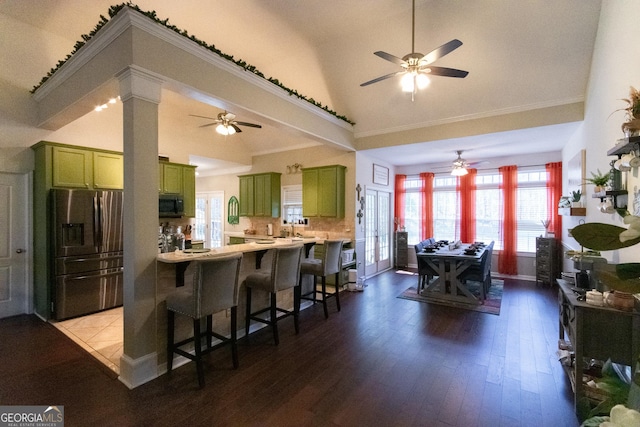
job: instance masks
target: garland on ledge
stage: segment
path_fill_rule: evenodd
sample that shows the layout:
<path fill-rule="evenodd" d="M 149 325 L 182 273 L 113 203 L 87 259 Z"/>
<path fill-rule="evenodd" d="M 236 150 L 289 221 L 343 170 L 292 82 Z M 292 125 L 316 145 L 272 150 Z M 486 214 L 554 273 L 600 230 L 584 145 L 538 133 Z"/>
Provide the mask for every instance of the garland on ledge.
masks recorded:
<path fill-rule="evenodd" d="M 241 67 L 246 71 L 250 72 L 278 86 L 287 92 L 291 96 L 295 96 L 312 104 L 335 116 L 335 117 L 355 126 L 355 123 L 318 102 L 299 93 L 296 90 L 288 88 L 277 79 L 272 77 L 268 78 L 254 66 L 241 59 L 236 60 L 233 56 L 224 53 L 218 49 L 212 43 L 211 45 L 199 39 L 193 35 L 189 35 L 186 30 L 182 30 L 174 25 L 168 23 L 168 19 L 161 20 L 157 16 L 155 11 L 143 11 L 136 4 L 129 2 L 109 7 L 109 18 L 115 17 L 119 11 L 126 7 L 128 7 L 144 15 L 171 30 L 193 41 L 203 47 L 225 59 L 232 62 Z M 110 21 L 107 18 L 100 14 L 100 20 L 94 29 L 88 34 L 81 35 L 82 41 L 77 41 L 71 53 L 66 56 L 64 60 L 59 60 L 55 67 L 51 69 L 31 91 L 32 94 L 40 87 L 77 52 L 92 38 L 97 34 L 100 29 Z"/>

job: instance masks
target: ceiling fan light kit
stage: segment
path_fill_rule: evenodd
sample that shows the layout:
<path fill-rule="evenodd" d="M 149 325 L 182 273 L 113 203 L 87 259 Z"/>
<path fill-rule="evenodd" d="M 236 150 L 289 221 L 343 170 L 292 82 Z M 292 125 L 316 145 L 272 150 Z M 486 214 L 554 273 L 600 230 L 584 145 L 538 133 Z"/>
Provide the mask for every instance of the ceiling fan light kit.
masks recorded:
<path fill-rule="evenodd" d="M 231 126 L 223 124 L 219 124 L 216 128 L 216 132 L 220 134 L 225 136 L 230 135 L 232 135 L 236 133 L 235 129 Z"/>
<path fill-rule="evenodd" d="M 467 169 L 470 165 L 465 160 L 461 158 L 462 151 L 460 150 L 458 151 L 457 152 L 458 157 L 453 163 L 453 168 L 451 172 L 451 175 L 456 176 L 463 176 L 469 173 Z"/>
<path fill-rule="evenodd" d="M 461 46 L 462 42 L 458 39 L 454 39 L 425 55 L 415 52 L 415 0 L 412 0 L 412 53 L 406 55 L 402 58 L 397 57 L 388 53 L 381 51 L 373 52 L 376 56 L 401 66 L 402 70 L 379 77 L 361 84 L 360 86 L 363 87 L 395 76 L 402 75 L 401 82 L 402 92 L 411 93 L 412 101 L 416 92 L 425 88 L 429 85 L 430 80 L 427 74 L 449 77 L 463 78 L 469 75 L 467 71 L 449 68 L 431 66 L 432 63 Z"/>
<path fill-rule="evenodd" d="M 237 126 L 244 126 L 256 128 L 261 128 L 261 125 L 246 122 L 236 121 L 234 114 L 225 111 L 224 113 L 220 113 L 217 115 L 217 119 L 210 117 L 195 115 L 189 115 L 194 117 L 205 118 L 214 121 L 199 127 L 207 127 L 217 125 L 215 129 L 217 133 L 226 136 L 235 134 L 243 131 Z"/>

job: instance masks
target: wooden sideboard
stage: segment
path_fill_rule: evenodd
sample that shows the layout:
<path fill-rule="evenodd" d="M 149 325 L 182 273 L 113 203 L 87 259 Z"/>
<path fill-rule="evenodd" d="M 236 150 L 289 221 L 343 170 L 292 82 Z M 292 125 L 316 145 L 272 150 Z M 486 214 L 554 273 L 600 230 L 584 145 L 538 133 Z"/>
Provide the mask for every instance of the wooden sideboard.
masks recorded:
<path fill-rule="evenodd" d="M 616 363 L 633 367 L 640 352 L 640 314 L 636 311 L 623 311 L 607 307 L 594 306 L 578 299 L 577 295 L 566 281 L 558 279 L 559 291 L 559 337 L 562 341 L 568 338 L 575 354 L 573 366 L 565 367 L 571 381 L 574 392 L 574 409 L 579 399 L 585 396 L 582 380 L 584 363 L 585 358 L 605 361 L 609 359 Z"/>

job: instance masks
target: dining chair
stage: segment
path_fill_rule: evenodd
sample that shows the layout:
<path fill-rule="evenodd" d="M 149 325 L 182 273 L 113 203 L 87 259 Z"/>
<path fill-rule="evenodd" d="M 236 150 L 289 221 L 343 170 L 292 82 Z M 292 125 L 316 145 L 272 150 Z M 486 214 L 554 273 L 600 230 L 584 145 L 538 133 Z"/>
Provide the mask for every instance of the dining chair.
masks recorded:
<path fill-rule="evenodd" d="M 237 311 L 239 287 L 238 282 L 242 254 L 238 253 L 221 257 L 193 260 L 185 271 L 185 286 L 178 289 L 169 294 L 166 299 L 167 309 L 167 372 L 172 371 L 174 353 L 185 357 L 196 362 L 198 381 L 201 388 L 205 385 L 202 356 L 224 345 L 231 345 L 232 359 L 234 368 L 238 368 L 237 339 Z M 193 336 L 174 344 L 175 313 L 190 317 L 193 321 Z M 212 315 L 230 308 L 230 338 L 213 331 Z M 195 355 L 181 348 L 189 343 L 194 343 Z M 206 332 L 201 333 L 201 322 L 202 318 L 206 318 Z M 206 350 L 202 349 L 202 337 L 206 338 Z M 212 338 L 217 338 L 220 342 L 213 347 Z"/>
<path fill-rule="evenodd" d="M 293 316 L 295 332 L 299 334 L 300 286 L 300 264 L 302 255 L 303 245 L 289 246 L 272 249 L 272 261 L 270 269 L 266 271 L 249 274 L 245 280 L 246 292 L 246 303 L 245 336 L 248 337 L 251 320 L 272 326 L 273 337 L 276 345 L 279 345 L 279 335 L 277 322 L 289 316 Z M 256 289 L 270 294 L 270 306 L 251 313 L 252 293 Z M 285 309 L 277 306 L 277 292 L 294 288 L 294 299 L 293 310 Z M 269 318 L 265 319 L 259 315 L 269 311 Z M 278 312 L 284 315 L 278 316 Z"/>
<path fill-rule="evenodd" d="M 424 250 L 425 244 L 423 243 L 431 244 L 426 240 L 419 243 L 414 246 L 416 254 L 417 263 L 418 269 L 418 278 L 417 293 L 419 294 L 429 283 L 435 276 L 438 276 L 438 272 L 433 269 L 430 265 L 429 266 L 425 257 L 418 255 Z M 437 260 L 433 260 L 431 261 L 437 264 Z"/>
<path fill-rule="evenodd" d="M 304 294 L 301 298 L 306 300 L 317 301 L 317 277 L 321 278 L 321 294 L 325 318 L 329 318 L 327 302 L 328 298 L 333 297 L 336 299 L 337 311 L 340 311 L 340 274 L 342 267 L 341 260 L 343 244 L 343 240 L 326 240 L 323 245 L 324 251 L 321 259 L 314 258 L 302 260 L 300 275 L 313 275 L 313 287 L 312 291 Z M 327 293 L 326 282 L 326 278 L 331 275 L 335 275 L 335 291 L 331 293 Z"/>
<path fill-rule="evenodd" d="M 485 249 L 479 262 L 477 265 L 473 265 L 466 269 L 461 275 L 461 280 L 466 281 L 474 281 L 482 283 L 480 291 L 481 295 L 481 300 L 484 301 L 491 285 L 491 264 L 494 241 L 492 241 Z"/>

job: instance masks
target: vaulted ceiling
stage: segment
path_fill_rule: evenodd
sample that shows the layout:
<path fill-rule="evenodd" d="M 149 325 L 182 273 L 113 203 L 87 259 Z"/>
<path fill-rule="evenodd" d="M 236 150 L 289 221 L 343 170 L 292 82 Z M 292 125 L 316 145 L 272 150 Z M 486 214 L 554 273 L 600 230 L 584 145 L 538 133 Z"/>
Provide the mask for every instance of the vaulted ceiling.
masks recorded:
<path fill-rule="evenodd" d="M 155 10 L 157 16 L 224 51 L 256 67 L 265 75 L 353 120 L 356 147 L 396 165 L 436 162 L 453 158 L 454 150 L 465 149 L 472 161 L 499 155 L 558 150 L 576 125 L 586 90 L 600 11 L 600 0 L 570 0 L 522 2 L 486 0 L 464 1 L 416 0 L 416 51 L 426 53 L 456 37 L 464 45 L 437 61 L 436 65 L 469 70 L 467 78 L 432 77 L 430 87 L 417 93 L 414 101 L 400 89 L 397 77 L 361 88 L 361 83 L 398 70 L 398 66 L 372 54 L 379 50 L 401 57 L 411 52 L 411 0 L 366 1 L 232 0 L 192 0 L 177 1 L 139 0 L 136 4 L 143 10 Z M 5 63 L 3 77 L 16 86 L 31 89 L 51 67 L 71 51 L 75 42 L 91 31 L 113 3 L 106 0 L 61 0 L 47 3 L 40 0 L 5 0 L 0 4 L 3 26 L 1 45 L 24 54 Z M 187 127 L 185 132 L 196 138 L 211 138 L 212 128 L 198 128 L 204 122 L 187 114 L 214 116 L 221 110 L 214 105 L 169 95 L 161 110 L 165 121 Z M 248 129 L 237 137 L 256 154 L 318 143 L 299 139 L 270 122 L 261 130 Z M 237 119 L 260 123 L 260 116 L 246 112 L 246 116 Z M 41 30 L 38 34 L 28 31 L 34 27 Z"/>

